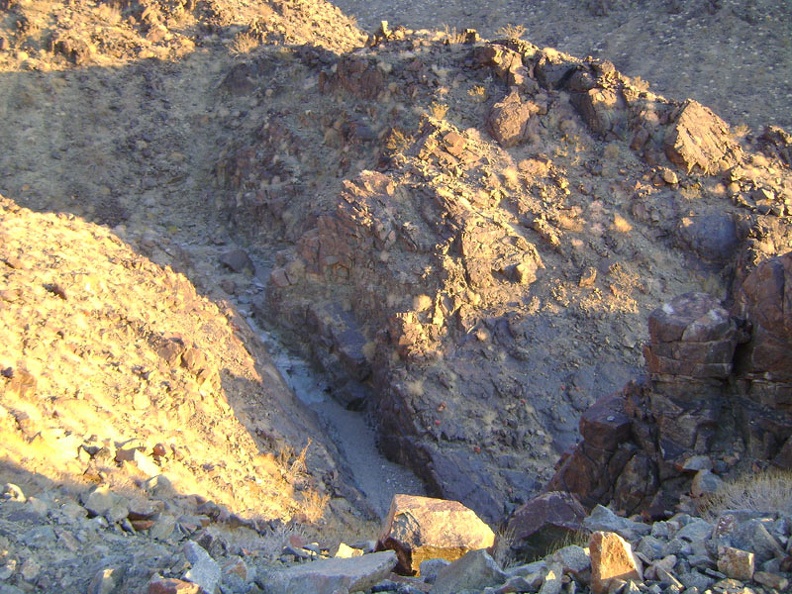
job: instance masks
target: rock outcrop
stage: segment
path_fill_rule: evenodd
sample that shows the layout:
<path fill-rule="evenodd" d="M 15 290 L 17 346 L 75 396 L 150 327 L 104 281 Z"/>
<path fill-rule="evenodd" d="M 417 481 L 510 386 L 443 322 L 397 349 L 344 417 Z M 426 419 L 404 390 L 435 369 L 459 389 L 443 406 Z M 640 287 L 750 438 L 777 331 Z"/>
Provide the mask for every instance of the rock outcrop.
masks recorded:
<path fill-rule="evenodd" d="M 729 312 L 716 299 L 701 293 L 686 294 L 655 310 L 649 317 L 649 342 L 644 349 L 648 379 L 628 385 L 622 392 L 605 396 L 582 415 L 580 427 L 583 440 L 561 464 L 548 488 L 572 492 L 588 505 L 609 502 L 628 513 L 668 509 L 683 496 L 702 497 L 717 488 L 717 476 L 742 468 L 771 465 L 787 470 L 792 469 L 792 412 L 790 408 L 790 350 L 789 290 L 792 280 L 792 252 L 761 263 L 735 290 L 734 305 Z"/>

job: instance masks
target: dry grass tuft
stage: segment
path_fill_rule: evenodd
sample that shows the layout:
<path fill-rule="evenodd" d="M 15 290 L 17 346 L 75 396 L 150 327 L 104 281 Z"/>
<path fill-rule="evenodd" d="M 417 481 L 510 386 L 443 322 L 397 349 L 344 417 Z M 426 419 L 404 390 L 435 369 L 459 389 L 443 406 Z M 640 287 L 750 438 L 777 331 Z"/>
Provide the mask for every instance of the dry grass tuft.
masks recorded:
<path fill-rule="evenodd" d="M 503 27 L 497 30 L 496 33 L 497 36 L 505 38 L 509 40 L 519 40 L 526 32 L 526 28 L 522 25 L 507 24 Z"/>
<path fill-rule="evenodd" d="M 432 118 L 439 120 L 443 120 L 448 112 L 449 106 L 445 104 L 437 102 L 433 102 L 429 107 L 429 112 Z"/>
<path fill-rule="evenodd" d="M 770 470 L 763 473 L 746 475 L 729 482 L 725 482 L 718 492 L 708 497 L 701 507 L 702 514 L 708 518 L 713 519 L 726 510 L 735 509 L 746 509 L 768 513 L 779 512 L 792 515 L 792 471 Z"/>

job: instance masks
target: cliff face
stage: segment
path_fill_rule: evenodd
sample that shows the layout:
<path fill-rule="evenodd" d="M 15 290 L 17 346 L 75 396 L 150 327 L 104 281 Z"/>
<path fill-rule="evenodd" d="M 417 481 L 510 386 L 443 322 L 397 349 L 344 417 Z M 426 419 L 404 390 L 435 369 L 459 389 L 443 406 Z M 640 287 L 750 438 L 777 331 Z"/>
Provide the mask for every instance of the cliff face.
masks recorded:
<path fill-rule="evenodd" d="M 735 469 L 775 467 L 792 470 L 792 421 L 790 375 L 789 293 L 792 252 L 760 263 L 735 289 L 730 312 L 715 299 L 701 292 L 683 295 L 655 310 L 649 317 L 650 342 L 645 348 L 648 376 L 644 382 L 631 384 L 621 392 L 602 398 L 583 415 L 580 427 L 583 440 L 562 463 L 547 489 L 575 492 L 585 504 L 611 503 L 628 514 L 643 510 L 656 513 L 671 509 L 681 496 L 700 497 L 712 492 L 717 480 L 713 475 L 724 475 Z"/>

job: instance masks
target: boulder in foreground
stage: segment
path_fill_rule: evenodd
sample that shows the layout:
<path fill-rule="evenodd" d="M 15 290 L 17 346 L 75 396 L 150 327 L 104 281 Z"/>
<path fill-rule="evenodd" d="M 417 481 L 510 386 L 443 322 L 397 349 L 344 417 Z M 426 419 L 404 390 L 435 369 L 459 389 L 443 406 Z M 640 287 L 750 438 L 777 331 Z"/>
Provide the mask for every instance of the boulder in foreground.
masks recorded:
<path fill-rule="evenodd" d="M 399 558 L 396 572 L 408 575 L 416 575 L 422 561 L 435 558 L 442 558 L 452 562 L 471 551 L 492 547 L 495 539 L 493 531 L 474 512 L 458 502 L 411 495 L 397 494 L 393 499 L 378 546 L 381 549 L 393 549 Z"/>

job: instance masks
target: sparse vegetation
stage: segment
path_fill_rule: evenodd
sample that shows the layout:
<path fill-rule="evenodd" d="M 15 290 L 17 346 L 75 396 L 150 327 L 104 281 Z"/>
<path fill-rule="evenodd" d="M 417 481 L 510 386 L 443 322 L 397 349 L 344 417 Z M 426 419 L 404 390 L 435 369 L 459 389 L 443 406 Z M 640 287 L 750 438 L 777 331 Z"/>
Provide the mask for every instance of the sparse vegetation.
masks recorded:
<path fill-rule="evenodd" d="M 726 510 L 747 509 L 765 513 L 780 512 L 786 514 L 792 514 L 792 471 L 768 470 L 758 474 L 748 473 L 734 480 L 724 482 L 722 486 L 715 494 L 710 496 L 702 503 L 700 508 L 705 517 L 713 519 Z"/>
<path fill-rule="evenodd" d="M 501 28 L 496 31 L 496 35 L 504 38 L 510 40 L 517 40 L 521 39 L 526 32 L 526 27 L 522 25 L 518 24 L 507 24 Z"/>
<path fill-rule="evenodd" d="M 429 111 L 431 117 L 437 120 L 443 120 L 445 117 L 449 108 L 450 107 L 446 104 L 434 101 L 430 104 Z"/>

